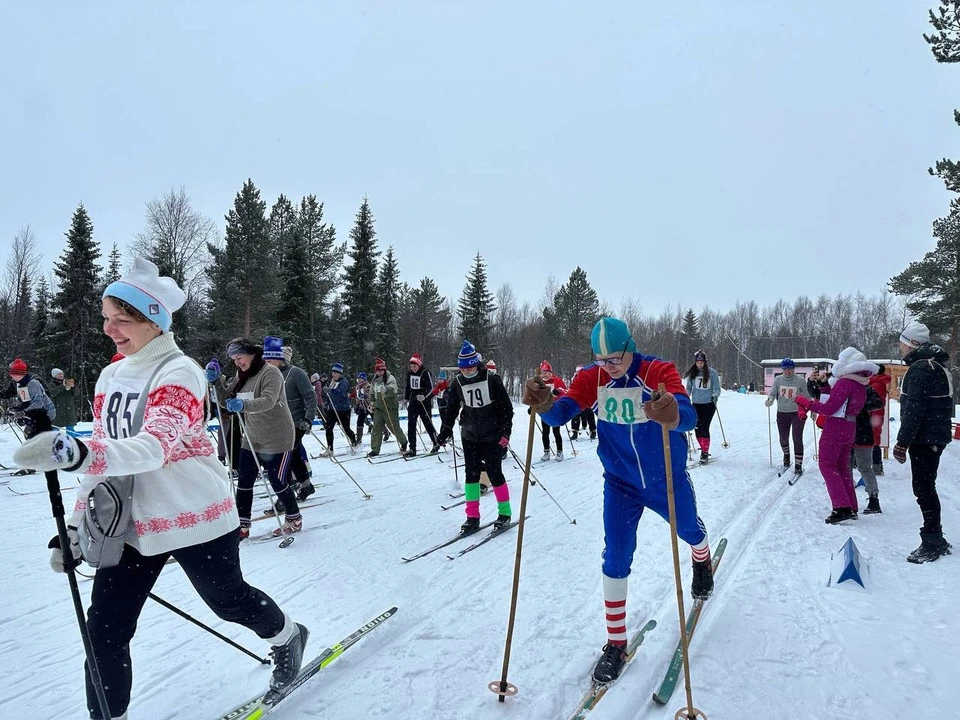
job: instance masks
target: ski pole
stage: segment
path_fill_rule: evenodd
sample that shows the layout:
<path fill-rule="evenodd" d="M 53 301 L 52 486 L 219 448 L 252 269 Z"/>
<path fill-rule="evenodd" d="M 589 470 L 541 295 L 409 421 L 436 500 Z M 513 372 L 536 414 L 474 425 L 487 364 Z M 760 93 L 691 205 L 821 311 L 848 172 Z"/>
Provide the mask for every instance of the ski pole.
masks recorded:
<path fill-rule="evenodd" d="M 706 719 L 702 712 L 693 706 L 689 661 L 688 646 L 679 553 L 673 475 L 671 463 L 670 432 L 665 425 L 661 425 L 661 429 L 664 457 L 669 518 L 679 621 L 687 704 L 686 708 L 676 711 L 675 720 L 681 720 L 684 716 L 690 720 L 695 720 L 699 717 Z M 658 391 L 652 399 L 658 399 L 665 391 L 665 383 L 660 383 Z"/>
<path fill-rule="evenodd" d="M 271 504 L 271 507 L 276 508 L 276 501 L 267 480 L 262 471 L 262 466 L 250 440 L 249 434 L 246 427 L 241 413 L 237 413 L 236 417 L 239 421 L 243 433 L 248 439 L 250 447 L 250 451 L 254 458 L 255 463 L 257 467 L 258 473 L 267 493 L 268 498 Z M 281 531 L 283 530 L 283 524 L 279 516 L 279 511 L 274 516 Z M 288 539 L 294 539 L 290 535 Z"/>
<path fill-rule="evenodd" d="M 346 431 L 339 413 L 333 403 L 333 399 L 331 394 L 328 389 L 324 389 L 330 402 L 331 410 L 336 420 L 336 424 L 339 426 L 340 430 L 348 444 L 349 450 L 351 455 L 355 454 L 356 450 L 354 442 L 351 442 L 349 436 Z M 331 457 L 333 454 L 333 450 L 331 445 L 330 449 Z"/>
<path fill-rule="evenodd" d="M 424 401 L 418 400 L 423 410 L 425 419 L 424 423 L 425 427 L 428 427 L 433 430 L 431 437 L 432 445 L 437 446 L 436 440 L 437 434 L 432 422 L 432 412 L 428 410 Z M 428 422 L 430 426 L 426 426 Z M 422 434 L 421 436 L 421 442 L 422 440 Z"/>
<path fill-rule="evenodd" d="M 521 500 L 516 550 L 511 602 L 501 677 L 499 681 L 494 680 L 488 683 L 488 689 L 498 695 L 498 702 L 503 703 L 508 695 L 512 696 L 517 694 L 518 690 L 516 686 L 508 682 L 507 678 L 515 619 L 520 577 L 522 544 L 525 524 L 524 520 L 525 516 L 531 468 L 536 418 L 536 414 L 531 407 L 528 431 L 524 479 L 521 492 Z M 540 378 L 539 368 L 536 373 L 536 379 Z"/>
<path fill-rule="evenodd" d="M 231 486 L 231 490 L 234 495 L 236 494 L 235 479 L 232 465 L 233 461 L 232 448 L 232 433 L 228 434 L 224 424 L 220 406 L 216 396 L 216 391 L 213 383 L 210 383 L 211 397 L 211 401 L 215 406 L 217 415 L 220 435 L 223 439 L 227 455 L 227 465 Z"/>
<path fill-rule="evenodd" d="M 557 506 L 570 522 L 570 524 L 576 524 L 576 519 L 572 518 L 543 484 L 541 480 L 535 475 L 532 470 L 528 471 L 531 478 L 530 483 L 532 485 L 536 484 L 540 486 Z M 521 470 L 523 467 L 522 462 L 515 452 L 511 448 L 510 451 L 516 461 L 521 465 Z"/>
<path fill-rule="evenodd" d="M 819 456 L 818 455 L 817 427 L 815 420 L 814 419 L 813 425 L 814 447 L 813 457 L 814 461 L 818 461 Z"/>
<path fill-rule="evenodd" d="M 720 425 L 721 433 L 723 441 L 721 446 L 725 449 L 728 449 L 730 446 L 726 439 L 721 417 L 719 411 L 718 407 L 716 407 L 716 402 L 714 402 L 717 418 Z"/>
<path fill-rule="evenodd" d="M 372 495 L 366 492 L 359 484 L 352 475 L 336 457 L 332 453 L 327 457 L 336 465 L 340 468 L 357 487 L 360 491 L 365 499 L 371 499 Z M 315 435 L 311 429 L 310 433 L 312 437 L 319 442 L 320 442 L 319 438 Z"/>
<path fill-rule="evenodd" d="M 570 444 L 572 452 L 572 457 L 577 457 L 578 453 L 575 445 L 571 439 Z M 567 431 L 568 439 L 570 436 L 570 431 L 567 423 L 565 423 L 564 426 Z"/>
<path fill-rule="evenodd" d="M 687 430 L 686 434 L 687 442 L 687 457 L 688 463 L 694 459 L 693 446 L 693 438 L 691 432 Z"/>
<path fill-rule="evenodd" d="M 769 448 L 770 466 L 773 467 L 772 440 L 772 426 L 771 413 L 770 406 L 767 406 L 768 416 L 768 440 Z"/>

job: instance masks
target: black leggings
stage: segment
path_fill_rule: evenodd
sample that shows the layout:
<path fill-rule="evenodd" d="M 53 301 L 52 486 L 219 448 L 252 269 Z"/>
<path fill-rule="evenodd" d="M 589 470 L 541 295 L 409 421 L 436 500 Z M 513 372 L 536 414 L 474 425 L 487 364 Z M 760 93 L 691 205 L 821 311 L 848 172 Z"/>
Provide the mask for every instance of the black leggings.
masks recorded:
<path fill-rule="evenodd" d="M 696 404 L 695 402 L 694 406 L 697 416 L 697 424 L 695 430 L 695 436 L 698 438 L 710 438 L 710 427 L 714 415 L 716 411 L 716 406 L 714 402 Z"/>
<path fill-rule="evenodd" d="M 914 444 L 909 447 L 908 451 L 911 464 L 913 491 L 923 516 L 923 526 L 920 532 L 935 533 L 941 532 L 941 506 L 936 487 L 936 481 L 940 459 L 944 445 Z"/>
<path fill-rule="evenodd" d="M 506 482 L 502 469 L 503 450 L 497 441 L 483 442 L 476 442 L 462 441 L 462 448 L 464 459 L 464 467 L 465 483 L 479 483 L 481 472 L 486 472 L 493 487 L 499 487 Z"/>
<path fill-rule="evenodd" d="M 784 456 L 790 456 L 789 437 L 792 429 L 793 444 L 794 448 L 795 464 L 802 465 L 804 455 L 803 432 L 805 421 L 800 419 L 798 412 L 777 412 L 777 425 L 780 444 Z"/>
<path fill-rule="evenodd" d="M 557 451 L 559 453 L 563 451 L 563 444 L 562 440 L 561 429 L 559 426 L 550 428 L 552 427 L 541 420 L 542 436 L 543 446 L 545 451 L 549 451 L 550 447 L 550 440 L 549 442 L 550 431 L 552 430 L 556 445 Z"/>
<path fill-rule="evenodd" d="M 325 411 L 323 417 L 325 429 L 325 437 L 328 448 L 333 448 L 334 430 L 337 425 L 341 425 L 344 433 L 351 445 L 356 445 L 357 440 L 356 436 L 350 426 L 350 410 L 338 411 L 331 409 Z"/>
<path fill-rule="evenodd" d="M 414 397 L 409 401 L 407 409 L 408 417 L 407 437 L 409 442 L 409 446 L 412 451 L 416 451 L 417 441 L 417 423 L 418 419 L 422 420 L 424 426 L 432 442 L 436 443 L 437 432 L 432 422 L 432 402 L 428 401 L 420 402 Z"/>
<path fill-rule="evenodd" d="M 295 520 L 301 518 L 295 494 L 288 483 L 292 452 L 288 451 L 284 453 L 258 453 L 257 457 L 267 472 L 270 483 L 286 510 L 286 519 Z M 241 527 L 249 527 L 251 523 L 251 512 L 254 486 L 259 470 L 253 453 L 244 447 L 241 451 L 236 494 L 237 506 Z"/>
<path fill-rule="evenodd" d="M 295 431 L 295 442 L 290 461 L 290 472 L 295 483 L 300 484 L 305 483 L 310 481 L 310 471 L 306 461 L 306 454 L 303 450 L 302 440 L 306 434 L 297 428 Z"/>
<path fill-rule="evenodd" d="M 574 416 L 571 420 L 571 429 L 576 433 L 580 431 L 582 426 L 585 430 L 588 426 L 591 434 L 596 434 L 596 427 L 595 416 L 592 409 L 589 408 Z"/>
<path fill-rule="evenodd" d="M 153 556 L 143 556 L 130 545 L 125 546 L 120 562 L 116 567 L 98 570 L 94 580 L 88 617 L 88 626 L 94 653 L 111 714 L 116 718 L 125 713 L 129 704 L 133 675 L 130 646 L 142 608 L 168 558 L 174 557 L 201 598 L 219 618 L 245 626 L 264 639 L 280 634 L 285 622 L 283 612 L 270 597 L 245 581 L 240 567 L 238 531 L 234 530 L 213 540 Z M 101 718 L 97 695 L 86 673 L 87 706 L 92 718 Z"/>

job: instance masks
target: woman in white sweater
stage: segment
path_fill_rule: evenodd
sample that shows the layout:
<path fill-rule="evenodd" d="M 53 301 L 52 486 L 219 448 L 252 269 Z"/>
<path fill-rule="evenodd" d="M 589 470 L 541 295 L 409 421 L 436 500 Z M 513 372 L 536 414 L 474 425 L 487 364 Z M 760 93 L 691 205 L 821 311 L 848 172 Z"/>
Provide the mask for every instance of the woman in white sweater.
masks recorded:
<path fill-rule="evenodd" d="M 182 306 L 186 296 L 171 278 L 160 277 L 156 265 L 137 257 L 130 273 L 105 288 L 102 305 L 105 332 L 126 358 L 104 368 L 95 386 L 93 438 L 84 443 L 60 431 L 40 433 L 23 445 L 17 454 L 37 469 L 84 473 L 68 532 L 71 540 L 69 563 L 80 559 L 76 528 L 84 513 L 89 492 L 109 476 L 135 475 L 132 509 L 133 526 L 118 565 L 97 570 L 87 622 L 112 718 L 125 718 L 132 686 L 132 666 L 129 648 L 143 604 L 169 557 L 174 557 L 204 601 L 220 618 L 246 626 L 271 645 L 275 667 L 269 685 L 280 692 L 298 675 L 308 631 L 291 620 L 268 595 L 244 582 L 239 561 L 238 515 L 227 481 L 227 475 L 204 428 L 205 375 L 199 365 L 181 353 L 170 331 L 172 313 Z M 140 395 L 148 392 L 141 429 L 134 433 L 131 423 Z M 97 697 L 87 675 L 87 703 L 91 718 L 101 719 Z M 54 570 L 63 570 L 64 554 L 52 541 Z"/>

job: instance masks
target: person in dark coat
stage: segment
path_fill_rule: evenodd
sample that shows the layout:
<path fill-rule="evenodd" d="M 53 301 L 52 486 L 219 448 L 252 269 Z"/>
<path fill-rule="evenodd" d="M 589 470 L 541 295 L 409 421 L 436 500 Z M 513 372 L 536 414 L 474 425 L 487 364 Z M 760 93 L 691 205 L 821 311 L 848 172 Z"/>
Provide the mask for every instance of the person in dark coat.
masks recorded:
<path fill-rule="evenodd" d="M 53 382 L 47 393 L 53 403 L 56 410 L 57 424 L 72 432 L 77 422 L 77 411 L 76 406 L 80 391 L 76 387 L 76 381 L 72 378 L 67 379 L 61 369 L 55 367 L 51 372 Z"/>
<path fill-rule="evenodd" d="M 882 512 L 879 502 L 879 490 L 872 460 L 874 445 L 874 433 L 873 414 L 876 410 L 884 408 L 884 402 L 868 381 L 865 402 L 855 421 L 855 435 L 853 449 L 851 457 L 851 467 L 859 468 L 868 496 L 868 503 L 862 514 L 874 514 Z"/>
<path fill-rule="evenodd" d="M 433 382 L 430 373 L 423 366 L 422 358 L 417 352 L 410 359 L 406 380 L 404 397 L 407 402 L 408 423 L 407 434 L 409 445 L 406 456 L 411 457 L 416 455 L 417 433 L 417 420 L 421 419 L 433 445 L 429 454 L 433 455 L 439 453 L 439 445 L 437 445 L 437 432 L 432 422 L 432 396 Z"/>
<path fill-rule="evenodd" d="M 908 555 L 907 560 L 913 563 L 932 562 L 949 553 L 952 546 L 944 538 L 941 524 L 941 506 L 936 487 L 936 482 L 940 459 L 947 444 L 951 442 L 951 424 L 953 412 L 953 390 L 952 381 L 947 365 L 950 356 L 941 346 L 931 343 L 928 327 L 918 322 L 911 322 L 900 335 L 900 353 L 908 369 L 903 379 L 900 397 L 901 423 L 893 453 L 895 459 L 902 464 L 910 457 L 913 490 L 923 517 L 923 525 L 920 531 L 921 545 Z"/>

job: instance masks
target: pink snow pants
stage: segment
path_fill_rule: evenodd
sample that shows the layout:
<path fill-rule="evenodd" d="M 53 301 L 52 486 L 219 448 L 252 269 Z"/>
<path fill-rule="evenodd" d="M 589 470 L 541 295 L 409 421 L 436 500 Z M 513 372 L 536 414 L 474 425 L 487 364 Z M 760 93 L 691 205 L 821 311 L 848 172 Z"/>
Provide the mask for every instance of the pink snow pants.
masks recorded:
<path fill-rule="evenodd" d="M 856 429 L 855 422 L 843 418 L 829 417 L 825 421 L 819 444 L 819 467 L 826 484 L 833 509 L 849 508 L 857 513 L 858 505 L 850 460 Z"/>

